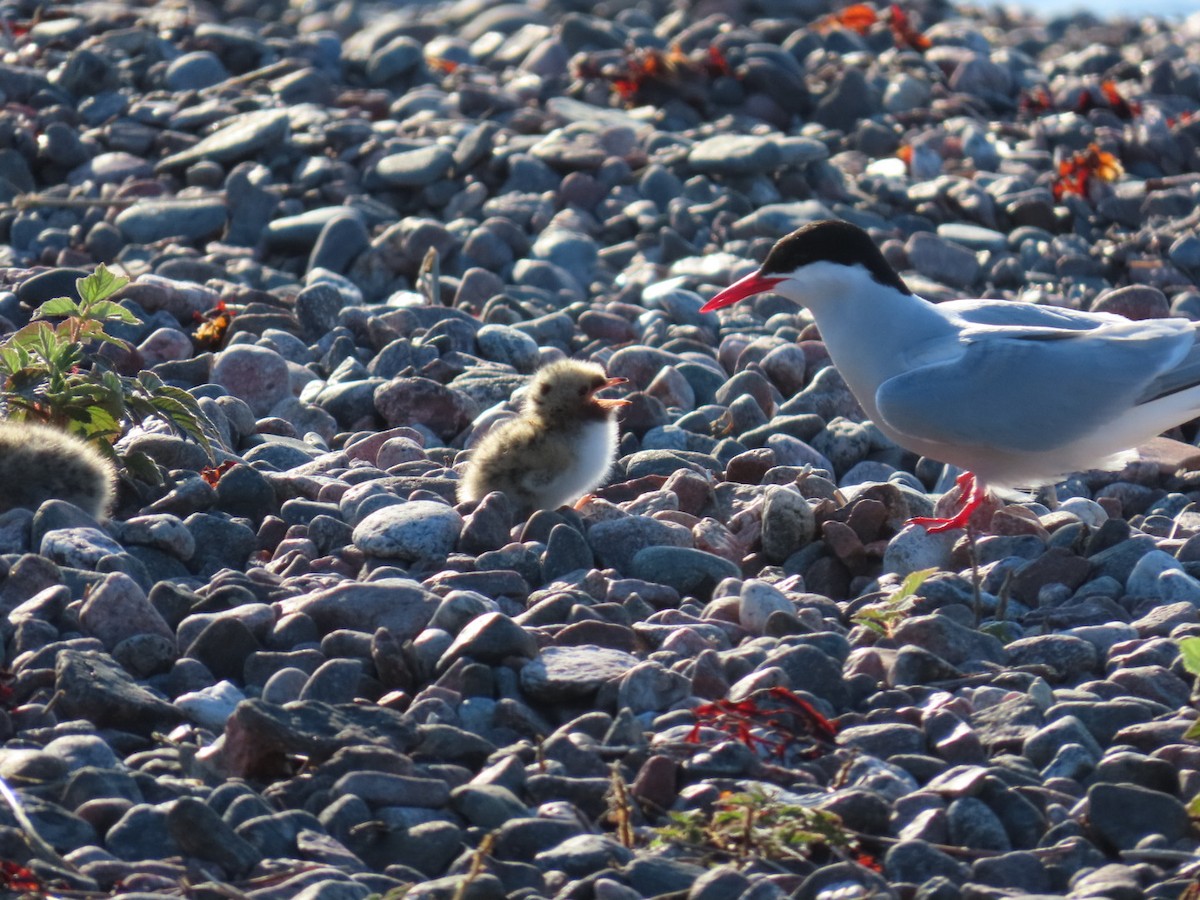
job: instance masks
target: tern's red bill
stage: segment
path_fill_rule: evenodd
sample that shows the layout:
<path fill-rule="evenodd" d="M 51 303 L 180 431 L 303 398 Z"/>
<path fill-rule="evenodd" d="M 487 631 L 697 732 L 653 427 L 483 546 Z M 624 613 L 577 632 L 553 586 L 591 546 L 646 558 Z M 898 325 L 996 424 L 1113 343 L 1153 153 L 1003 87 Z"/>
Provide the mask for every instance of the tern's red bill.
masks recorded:
<path fill-rule="evenodd" d="M 705 313 L 731 305 L 750 296 L 772 290 L 778 284 L 785 279 L 781 277 L 764 276 L 757 272 L 748 275 L 721 291 L 703 306 L 700 311 Z"/>

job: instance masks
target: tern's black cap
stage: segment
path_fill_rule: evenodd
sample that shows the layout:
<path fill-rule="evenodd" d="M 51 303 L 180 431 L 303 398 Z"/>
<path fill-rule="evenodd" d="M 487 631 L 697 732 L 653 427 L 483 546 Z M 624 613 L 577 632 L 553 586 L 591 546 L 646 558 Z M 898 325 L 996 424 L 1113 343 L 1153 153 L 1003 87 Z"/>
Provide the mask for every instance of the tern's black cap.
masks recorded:
<path fill-rule="evenodd" d="M 760 269 L 761 274 L 768 276 L 786 276 L 809 264 L 824 261 L 849 266 L 861 264 L 879 284 L 894 288 L 904 294 L 912 294 L 907 286 L 887 261 L 866 232 L 857 226 L 841 220 L 823 220 L 804 225 L 781 239 L 774 245 Z"/>

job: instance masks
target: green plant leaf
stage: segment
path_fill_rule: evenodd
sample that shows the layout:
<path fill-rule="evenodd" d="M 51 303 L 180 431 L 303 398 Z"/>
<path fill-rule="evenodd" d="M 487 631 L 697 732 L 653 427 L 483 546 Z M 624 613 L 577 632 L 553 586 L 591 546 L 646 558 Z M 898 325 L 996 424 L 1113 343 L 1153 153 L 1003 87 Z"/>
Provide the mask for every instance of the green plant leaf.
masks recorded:
<path fill-rule="evenodd" d="M 111 418 L 118 418 L 123 414 L 124 408 L 123 398 L 119 394 L 115 396 L 101 383 L 76 379 L 63 393 L 63 401 L 74 406 L 87 407 L 95 407 L 102 410 Z"/>
<path fill-rule="evenodd" d="M 1016 624 L 1008 621 L 993 621 L 981 625 L 979 630 L 984 633 L 992 635 L 999 639 L 1003 643 L 1007 644 L 1021 636 L 1021 632 Z"/>
<path fill-rule="evenodd" d="M 102 330 L 97 330 L 96 332 L 88 335 L 89 339 L 122 347 L 126 347 L 130 344 L 125 340 L 109 334 Z"/>
<path fill-rule="evenodd" d="M 38 413 L 34 400 L 15 394 L 6 394 L 5 398 L 6 414 L 7 419 L 14 421 L 41 421 L 42 417 Z"/>
<path fill-rule="evenodd" d="M 0 347 L 0 367 L 3 371 L 3 374 L 7 375 L 28 365 L 28 353 L 20 348 L 10 347 Z"/>
<path fill-rule="evenodd" d="M 168 385 L 160 382 L 158 387 L 153 392 L 153 396 L 163 396 L 172 398 L 199 419 L 205 419 L 206 417 L 194 396 L 186 391 L 172 385 Z"/>
<path fill-rule="evenodd" d="M 13 333 L 6 338 L 5 346 L 14 349 L 19 348 L 31 352 L 37 348 L 42 338 L 42 333 L 48 331 L 53 333 L 54 329 L 49 323 L 42 321 L 35 321 Z"/>
<path fill-rule="evenodd" d="M 1196 818 L 1200 818 L 1200 793 L 1191 799 L 1187 805 L 1186 808 L 1188 815 L 1194 819 Z"/>
<path fill-rule="evenodd" d="M 709 813 L 701 810 L 670 814 L 668 824 L 656 829 L 655 845 L 673 844 L 689 846 L 705 853 L 711 847 L 744 860 L 759 858 L 790 860 L 805 860 L 814 846 L 853 848 L 856 842 L 836 814 L 782 802 L 776 796 L 759 790 L 722 796 Z"/>
<path fill-rule="evenodd" d="M 88 311 L 89 317 L 94 320 L 113 321 L 118 321 L 125 324 L 136 325 L 142 321 L 131 311 L 113 301 L 103 300 L 92 304 Z"/>
<path fill-rule="evenodd" d="M 38 330 L 36 338 L 35 350 L 40 354 L 43 360 L 54 369 L 62 369 L 59 360 L 64 344 L 59 335 L 53 327 L 48 325 Z"/>
<path fill-rule="evenodd" d="M 1200 739 L 1200 720 L 1198 720 L 1185 732 L 1184 737 L 1185 739 L 1194 740 Z"/>
<path fill-rule="evenodd" d="M 121 460 L 127 470 L 133 477 L 154 485 L 161 484 L 163 479 L 159 468 L 152 458 L 142 451 L 134 451 L 124 454 Z"/>
<path fill-rule="evenodd" d="M 864 607 L 857 611 L 852 618 L 853 622 L 868 628 L 882 636 L 886 636 L 888 632 L 888 623 L 898 615 L 887 610 L 880 605 L 873 604 Z"/>
<path fill-rule="evenodd" d="M 897 593 L 892 599 L 897 600 L 908 597 L 914 594 L 926 580 L 938 571 L 938 567 L 932 567 L 915 571 L 906 576 L 901 585 Z"/>
<path fill-rule="evenodd" d="M 172 398 L 164 396 L 154 397 L 153 404 L 160 417 L 166 420 L 180 431 L 190 437 L 202 446 L 211 459 L 213 455 L 213 449 L 208 436 L 205 432 L 202 425 L 186 408 L 179 404 Z"/>
<path fill-rule="evenodd" d="M 56 297 L 41 306 L 34 321 L 0 341 L 0 405 L 11 420 L 37 420 L 78 434 L 111 459 L 118 458 L 113 445 L 128 423 L 155 419 L 201 444 L 211 459 L 213 455 L 211 439 L 218 433 L 193 396 L 145 371 L 137 379 L 114 372 L 114 362 L 99 353 L 103 343 L 125 346 L 127 342 L 107 332 L 106 323 L 137 324 L 138 317 L 110 298 L 130 281 L 101 265 L 90 275 L 76 281 L 81 301 Z M 149 481 L 159 481 L 158 469 L 130 455 L 131 462 Z M 43 318 L 51 317 L 58 321 L 54 326 Z"/>
<path fill-rule="evenodd" d="M 77 290 L 85 305 L 90 305 L 112 296 L 129 282 L 128 277 L 115 274 L 101 263 L 92 274 L 76 281 Z"/>
<path fill-rule="evenodd" d="M 34 312 L 33 320 L 52 317 L 69 316 L 79 315 L 81 311 L 79 304 L 71 298 L 66 296 L 51 299 L 45 302 Z"/>
<path fill-rule="evenodd" d="M 151 372 L 143 371 L 137 376 L 136 383 L 138 390 L 132 390 L 130 407 L 134 414 L 143 417 L 156 416 L 199 443 L 212 459 L 213 450 L 209 435 L 217 435 L 217 429 L 200 407 L 196 399 L 186 391 L 167 384 Z"/>
<path fill-rule="evenodd" d="M 137 375 L 137 380 L 145 389 L 149 393 L 153 393 L 164 386 L 164 382 L 154 373 L 148 370 L 143 370 Z"/>
<path fill-rule="evenodd" d="M 1186 637 L 1177 641 L 1180 651 L 1184 668 L 1193 675 L 1200 676 L 1200 637 Z"/>
<path fill-rule="evenodd" d="M 44 386 L 46 381 L 46 373 L 40 367 L 26 367 L 11 373 L 9 377 L 6 392 L 26 396 L 30 396 Z"/>

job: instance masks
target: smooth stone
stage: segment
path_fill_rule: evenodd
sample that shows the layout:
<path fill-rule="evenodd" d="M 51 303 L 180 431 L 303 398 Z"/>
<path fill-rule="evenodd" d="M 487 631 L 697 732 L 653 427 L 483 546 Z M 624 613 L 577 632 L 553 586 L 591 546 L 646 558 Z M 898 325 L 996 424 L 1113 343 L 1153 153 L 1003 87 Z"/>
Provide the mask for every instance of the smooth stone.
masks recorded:
<path fill-rule="evenodd" d="M 195 51 L 178 57 L 169 63 L 164 78 L 166 86 L 171 91 L 188 91 L 209 88 L 228 78 L 229 73 L 218 57 L 210 51 Z"/>
<path fill-rule="evenodd" d="M 217 678 L 238 682 L 243 680 L 247 659 L 262 646 L 248 626 L 241 620 L 229 615 L 221 615 L 209 622 L 187 646 L 185 655 L 198 660 Z"/>
<path fill-rule="evenodd" d="M 463 517 L 451 507 L 431 501 L 411 501 L 407 503 L 388 506 L 371 513 L 356 526 L 353 533 L 353 544 L 366 555 L 380 558 L 413 561 L 443 558 L 451 552 L 457 542 L 463 526 Z"/>
<path fill-rule="evenodd" d="M 600 564 L 630 574 L 636 555 L 653 546 L 672 546 L 684 549 L 691 545 L 691 533 L 681 526 L 657 520 L 647 516 L 631 516 L 596 523 L 588 530 L 587 537 L 588 543 Z"/>
<path fill-rule="evenodd" d="M 192 562 L 195 569 L 208 575 L 225 568 L 244 566 L 251 553 L 257 548 L 257 534 L 242 521 L 230 519 L 206 513 L 194 513 L 185 519 L 185 525 L 191 533 L 196 549 Z"/>
<path fill-rule="evenodd" d="M 724 578 L 739 578 L 742 570 L 735 564 L 719 556 L 689 547 L 671 546 L 654 546 L 639 550 L 634 556 L 628 573 L 634 577 L 668 585 L 683 594 L 698 596 L 707 595 Z"/>
<path fill-rule="evenodd" d="M 261 149 L 277 144 L 283 140 L 289 131 L 289 116 L 286 110 L 268 109 L 237 114 L 225 125 L 192 146 L 165 158 L 155 166 L 160 171 L 189 165 L 204 160 L 211 160 L 221 163 L 225 163 L 250 157 Z"/>
<path fill-rule="evenodd" d="M 204 198 L 192 200 L 163 200 L 149 199 L 128 208 L 119 213 L 113 221 L 127 241 L 147 245 L 169 237 L 176 237 L 188 241 L 212 235 L 224 227 L 228 213 L 225 201 L 218 198 Z"/>
<path fill-rule="evenodd" d="M 373 392 L 374 407 L 389 427 L 418 424 L 428 427 L 443 439 L 452 438 L 466 428 L 480 411 L 479 404 L 465 394 L 423 377 L 401 377 L 378 385 Z"/>
<path fill-rule="evenodd" d="M 99 528 L 91 527 L 69 527 L 49 530 L 42 537 L 40 543 L 40 553 L 59 565 L 83 569 L 93 569 L 102 558 L 123 552 L 122 546 Z"/>
<path fill-rule="evenodd" d="M 905 245 L 905 251 L 910 263 L 920 274 L 945 284 L 960 288 L 970 288 L 979 276 L 980 267 L 973 251 L 961 245 L 927 232 L 919 232 L 911 236 Z"/>
<path fill-rule="evenodd" d="M 610 866 L 627 864 L 633 860 L 634 853 L 613 838 L 602 835 L 585 834 L 568 838 L 552 848 L 539 852 L 534 859 L 534 863 L 545 870 L 559 870 L 574 878 L 583 877 Z"/>
<path fill-rule="evenodd" d="M 182 717 L 176 708 L 133 681 L 125 671 L 106 653 L 89 650 L 63 650 L 58 654 L 55 666 L 55 688 L 63 693 L 59 704 L 68 716 L 89 720 L 99 727 L 124 728 L 135 733 L 148 734 L 156 728 L 171 727 Z"/>
<path fill-rule="evenodd" d="M 808 501 L 797 491 L 789 487 L 773 486 L 767 488 L 764 495 L 762 544 L 764 554 L 774 562 L 781 562 L 794 552 L 809 544 L 814 539 L 816 528 L 814 514 Z"/>
<path fill-rule="evenodd" d="M 344 206 L 322 206 L 299 213 L 274 219 L 267 224 L 263 236 L 268 247 L 280 250 L 299 250 L 310 251 L 328 226 L 333 222 L 347 217 L 362 218 L 355 208 Z"/>
<path fill-rule="evenodd" d="M 401 641 L 413 638 L 426 626 L 440 603 L 440 599 L 416 582 L 407 579 L 390 577 L 368 582 L 346 582 L 279 601 L 281 616 L 303 613 L 314 621 L 323 634 L 340 628 L 371 633 L 381 628 L 386 629 Z"/>
<path fill-rule="evenodd" d="M 1071 681 L 1096 670 L 1101 658 L 1100 652 L 1093 643 L 1075 636 L 1060 634 L 1051 634 L 1019 639 L 1006 645 L 1005 649 L 1010 665 L 1040 665 L 1055 670 L 1064 681 Z"/>
<path fill-rule="evenodd" d="M 383 157 L 365 179 L 368 187 L 378 189 L 412 188 L 428 185 L 447 173 L 453 165 L 453 153 L 438 144 L 402 152 Z"/>
<path fill-rule="evenodd" d="M 617 708 L 628 709 L 636 716 L 649 712 L 660 712 L 671 708 L 675 704 L 691 695 L 691 683 L 689 679 L 653 661 L 648 660 L 635 666 L 623 675 L 618 683 L 617 694 Z"/>
<path fill-rule="evenodd" d="M 698 142 L 688 151 L 688 163 L 691 168 L 704 174 L 742 176 L 768 172 L 780 166 L 783 161 L 783 154 L 778 145 L 773 139 L 746 135 L 719 135 Z"/>
<path fill-rule="evenodd" d="M 135 861 L 161 858 L 166 855 L 178 855 L 181 851 L 167 827 L 167 812 L 162 808 L 145 804 L 136 804 L 125 813 L 109 830 L 105 837 L 104 844 L 107 851 L 120 859 Z"/>
<path fill-rule="evenodd" d="M 751 633 L 757 635 L 762 635 L 771 614 L 778 612 L 795 617 L 797 608 L 782 592 L 772 585 L 758 579 L 748 579 L 743 584 L 739 596 L 738 615 L 739 623 Z"/>
<path fill-rule="evenodd" d="M 213 381 L 225 388 L 234 396 L 246 402 L 257 416 L 266 416 L 278 402 L 289 396 L 291 392 L 289 367 L 285 359 L 273 350 L 253 345 L 239 344 L 227 348 L 216 355 L 212 372 Z"/>
<path fill-rule="evenodd" d="M 417 807 L 439 809 L 447 805 L 450 799 L 450 788 L 442 779 L 417 777 L 381 772 L 360 771 L 347 773 L 335 782 L 332 789 L 336 795 L 346 795 L 362 797 L 375 807 L 386 806 Z"/>
<path fill-rule="evenodd" d="M 309 257 L 307 268 L 309 272 L 320 269 L 340 274 L 346 272 L 358 256 L 367 250 L 370 245 L 370 234 L 361 217 L 356 215 L 348 214 L 333 217 L 321 228 Z M 301 305 L 297 297 L 297 312 L 300 316 Z"/>
<path fill-rule="evenodd" d="M 813 119 L 829 128 L 850 133 L 859 120 L 869 118 L 880 110 L 880 102 L 862 72 L 855 68 L 846 68 L 831 89 L 818 103 L 812 115 Z"/>
<path fill-rule="evenodd" d="M 510 365 L 520 373 L 531 373 L 537 366 L 539 359 L 538 344 L 533 338 L 513 328 L 498 324 L 486 324 L 475 335 L 484 358 Z"/>
<path fill-rule="evenodd" d="M 373 53 L 367 63 L 367 77 L 371 84 L 382 86 L 395 79 L 407 76 L 419 67 L 423 59 L 423 49 L 421 43 L 406 35 L 399 35 L 388 42 Z"/>
<path fill-rule="evenodd" d="M 527 631 L 508 617 L 499 612 L 491 611 L 478 616 L 464 626 L 438 662 L 438 669 L 443 670 L 458 659 L 464 657 L 486 664 L 497 664 L 510 657 L 530 659 L 536 658 L 538 654 L 537 640 Z"/>
<path fill-rule="evenodd" d="M 150 602 L 140 586 L 125 573 L 115 572 L 108 575 L 89 592 L 79 611 L 79 620 L 86 633 L 99 638 L 110 651 L 122 641 L 132 636 L 143 634 L 155 635 L 173 642 L 175 633 Z"/>
<path fill-rule="evenodd" d="M 1088 788 L 1089 821 L 1103 841 L 1120 850 L 1129 850 L 1148 835 L 1160 835 L 1169 845 L 1186 837 L 1190 828 L 1187 812 L 1183 804 L 1174 796 L 1134 785 L 1099 783 Z"/>
<path fill-rule="evenodd" d="M 970 660 L 979 660 L 999 663 L 1005 661 L 1006 657 L 1004 646 L 996 637 L 961 625 L 947 616 L 937 615 L 908 617 L 895 628 L 895 638 L 899 646 L 915 645 L 935 654 L 953 665 L 958 666 Z"/>
<path fill-rule="evenodd" d="M 20 301 L 34 308 L 51 299 L 64 296 L 79 301 L 77 281 L 91 273 L 81 269 L 71 268 L 52 268 L 34 274 L 22 280 L 15 289 L 16 297 Z"/>
<path fill-rule="evenodd" d="M 332 658 L 321 664 L 311 675 L 300 692 L 299 699 L 319 701 L 332 704 L 352 703 L 356 697 L 365 671 L 363 660 L 356 658 Z"/>
<path fill-rule="evenodd" d="M 639 663 L 637 657 L 622 651 L 588 645 L 544 648 L 538 657 L 527 664 L 520 671 L 521 689 L 532 699 L 543 703 L 574 702 L 591 699 L 599 689 L 609 682 L 614 682 Z"/>
<path fill-rule="evenodd" d="M 451 801 L 456 811 L 472 825 L 492 829 L 500 827 L 507 820 L 530 816 L 530 810 L 512 791 L 500 784 L 473 783 L 454 788 L 451 792 Z"/>
<path fill-rule="evenodd" d="M 255 772 L 275 772 L 281 760 L 292 754 L 301 754 L 316 762 L 323 762 L 345 746 L 381 746 L 404 752 L 415 747 L 417 740 L 417 724 L 392 709 L 376 705 L 342 705 L 337 707 L 314 701 L 299 701 L 279 706 L 250 698 L 237 706 L 226 725 L 224 759 L 232 773 L 251 778 Z"/>
<path fill-rule="evenodd" d="M 1105 292 L 1096 298 L 1091 307 L 1091 311 L 1114 313 L 1136 320 L 1141 320 L 1166 317 L 1170 315 L 1170 304 L 1165 294 L 1157 288 L 1145 285 L 1132 284 Z"/>
<path fill-rule="evenodd" d="M 260 852 L 249 842 L 234 831 L 215 810 L 199 798 L 187 796 L 180 798 L 171 805 L 166 816 L 166 832 L 185 854 L 216 863 L 233 877 L 244 876 L 263 859 Z"/>

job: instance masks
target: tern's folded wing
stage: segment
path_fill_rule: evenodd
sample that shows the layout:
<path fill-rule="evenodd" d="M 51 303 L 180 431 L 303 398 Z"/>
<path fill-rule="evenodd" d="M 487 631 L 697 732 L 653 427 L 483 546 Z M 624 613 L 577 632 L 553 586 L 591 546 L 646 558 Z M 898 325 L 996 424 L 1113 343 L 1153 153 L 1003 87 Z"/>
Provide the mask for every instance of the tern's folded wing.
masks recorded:
<path fill-rule="evenodd" d="M 965 329 L 960 336 L 961 351 L 956 357 L 910 369 L 883 382 L 876 392 L 876 405 L 886 424 L 900 433 L 930 441 L 1024 452 L 1048 451 L 1067 444 L 1119 418 L 1145 395 L 1158 380 L 1184 362 L 1194 344 L 1194 334 L 1187 324 L 1172 319 L 1154 323 L 1106 320 L 1087 330 L 1047 327 L 1043 324 L 987 325 Z"/>

